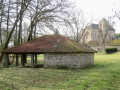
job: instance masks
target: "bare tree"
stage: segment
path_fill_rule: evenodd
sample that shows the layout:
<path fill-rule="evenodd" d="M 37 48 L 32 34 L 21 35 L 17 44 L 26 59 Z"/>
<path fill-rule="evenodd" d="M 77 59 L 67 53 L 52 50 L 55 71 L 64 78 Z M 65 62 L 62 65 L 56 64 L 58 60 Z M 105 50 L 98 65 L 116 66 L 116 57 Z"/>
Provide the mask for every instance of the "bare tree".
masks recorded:
<path fill-rule="evenodd" d="M 27 37 L 28 41 L 32 39 L 37 37 L 39 32 L 42 34 L 47 32 L 48 29 L 51 30 L 49 26 L 53 26 L 52 27 L 56 26 L 55 24 L 61 23 L 63 19 L 62 16 L 62 15 L 67 13 L 69 11 L 65 8 L 67 8 L 69 4 L 67 4 L 66 0 L 58 0 L 60 1 L 54 0 L 16 0 L 14 1 L 10 0 L 6 0 L 5 5 L 6 5 L 4 9 L 5 9 L 4 14 L 5 12 L 4 21 L 5 19 L 4 26 L 4 34 L 6 30 L 7 32 L 6 40 L 4 40 L 4 45 L 3 50 L 7 49 L 9 45 L 10 42 L 14 42 L 14 45 L 17 45 L 22 43 L 27 40 L 26 39 Z M 25 28 L 23 24 L 24 20 L 23 22 L 24 19 L 30 20 L 30 24 L 29 27 Z M 1 36 L 1 21 L 0 23 L 0 39 L 2 43 Z M 27 35 L 26 36 L 23 34 L 27 33 Z M 0 8 L 1 11 L 0 12 L 2 11 L 2 8 Z M 2 58 L 3 54 L 1 57 Z M 3 17 L 2 18 L 3 20 Z"/>
<path fill-rule="evenodd" d="M 22 10 L 20 10 L 14 23 L 12 28 L 11 29 L 10 33 L 7 40 L 3 49 L 4 49 L 4 50 L 8 48 L 8 44 L 10 40 L 14 30 L 15 30 L 15 28 L 17 24 L 20 19 L 20 16 L 23 15 L 28 6 L 30 2 L 30 0 L 26 1 L 27 0 L 22 1 L 25 3 L 21 3 L 21 6 L 24 5 L 26 7 L 23 8 L 22 6 L 21 9 Z"/>
<path fill-rule="evenodd" d="M 112 27 L 113 25 L 113 24 L 110 17 L 108 17 L 108 20 L 104 19 L 103 18 L 104 22 L 105 23 L 100 23 L 100 28 L 99 26 L 100 32 L 101 36 L 100 34 L 102 41 L 101 43 L 103 44 L 101 44 L 103 47 L 104 50 L 107 42 L 108 40 L 109 42 L 109 38 L 106 37 L 109 37 L 109 31 L 114 28 Z"/>
<path fill-rule="evenodd" d="M 21 36 L 22 32 L 22 25 L 23 13 L 20 13 L 20 18 L 19 16 L 20 22 L 19 20 L 19 25 L 18 38 L 18 45 L 20 44 L 20 40 L 22 44 L 22 34 Z M 25 8 L 25 3 L 27 3 L 23 0 L 22 0 L 21 5 L 21 10 L 22 12 Z"/>
<path fill-rule="evenodd" d="M 18 41 L 18 24 L 16 24 L 16 26 L 14 36 L 14 46 L 18 45 L 19 44 Z M 18 15 L 19 2 L 19 0 L 16 0 L 16 9 L 15 7 L 16 13 L 16 19 Z"/>
<path fill-rule="evenodd" d="M 85 22 L 84 24 L 84 20 L 83 11 L 78 11 L 76 12 L 75 12 L 71 15 L 67 16 L 69 17 L 65 19 L 65 26 L 71 30 L 71 33 L 75 41 L 78 42 L 80 41 L 80 31 L 83 27 L 84 29 Z"/>
<path fill-rule="evenodd" d="M 82 40 L 80 39 L 84 39 L 85 34 L 85 30 L 87 29 L 83 29 L 88 26 L 90 22 L 91 24 L 92 20 L 92 18 L 89 23 L 86 22 L 83 14 L 83 11 L 81 10 L 82 11 L 72 12 L 73 14 L 68 16 L 65 20 L 64 18 L 65 26 L 69 29 L 67 30 L 68 34 L 67 35 L 73 36 L 70 38 L 74 38 L 72 39 L 74 40 L 78 43 Z M 68 32 L 69 31 L 71 32 Z"/>
<path fill-rule="evenodd" d="M 120 21 L 120 1 L 118 0 L 116 0 L 114 3 L 114 7 L 112 11 L 114 12 L 114 14 L 113 18 L 118 18 Z"/>
<path fill-rule="evenodd" d="M 38 28 L 36 28 L 39 23 L 40 26 L 40 24 L 45 27 L 49 26 L 47 25 L 49 24 L 53 25 L 51 23 L 55 22 L 59 22 L 60 20 L 61 19 L 62 19 L 60 15 L 62 15 L 64 12 L 64 14 L 66 13 L 65 8 L 66 6 L 67 8 L 67 4 L 65 4 L 65 0 L 58 0 L 60 1 L 52 0 L 44 0 L 40 1 L 42 0 L 37 0 L 36 5 L 33 9 L 33 4 L 32 6 L 31 4 L 32 8 L 30 7 L 29 6 L 29 11 L 31 11 L 33 12 L 30 12 L 31 16 L 31 21 L 29 31 L 30 31 L 29 34 L 28 41 L 32 39 L 33 37 L 33 31 L 34 31 L 34 39 L 36 34 L 35 33 L 37 32 L 36 29 Z"/>
<path fill-rule="evenodd" d="M 0 46 L 2 46 L 2 26 L 3 18 L 4 12 L 3 14 L 4 10 L 4 6 L 3 8 L 4 4 L 3 6 L 3 0 L 1 0 L 0 3 Z"/>
<path fill-rule="evenodd" d="M 22 6 L 15 20 L 15 22 L 14 22 L 9 34 L 4 46 L 3 50 L 4 48 L 4 50 L 8 48 L 8 45 L 12 35 L 19 20 L 20 20 L 20 16 L 23 15 L 28 6 L 29 5 L 31 0 L 23 0 L 24 3 L 21 3 L 21 7 L 22 5 L 26 6 L 23 8 Z M 2 60 L 3 54 L 2 54 L 0 58 L 0 62 Z"/>

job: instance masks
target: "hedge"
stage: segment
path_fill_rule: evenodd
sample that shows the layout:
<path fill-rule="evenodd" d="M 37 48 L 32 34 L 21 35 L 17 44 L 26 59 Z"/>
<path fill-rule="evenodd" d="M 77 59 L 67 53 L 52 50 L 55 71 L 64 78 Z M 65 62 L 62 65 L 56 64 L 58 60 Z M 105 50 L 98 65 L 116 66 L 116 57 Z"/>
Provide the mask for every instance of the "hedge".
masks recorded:
<path fill-rule="evenodd" d="M 113 53 L 118 51 L 118 49 L 116 48 L 105 48 L 105 52 L 108 54 Z"/>

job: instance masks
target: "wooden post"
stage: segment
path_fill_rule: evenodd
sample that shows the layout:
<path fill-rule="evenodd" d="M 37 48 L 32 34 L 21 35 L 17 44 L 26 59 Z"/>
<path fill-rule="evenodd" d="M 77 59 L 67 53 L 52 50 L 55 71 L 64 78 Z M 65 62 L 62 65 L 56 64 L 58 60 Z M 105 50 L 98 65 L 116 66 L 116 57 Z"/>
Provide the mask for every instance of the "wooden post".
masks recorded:
<path fill-rule="evenodd" d="M 24 59 L 25 57 L 25 63 L 27 63 L 27 55 L 26 53 Z"/>
<path fill-rule="evenodd" d="M 34 68 L 34 54 L 31 54 L 31 68 Z"/>
<path fill-rule="evenodd" d="M 37 65 L 37 54 L 35 54 L 35 65 Z"/>
<path fill-rule="evenodd" d="M 8 68 L 9 66 L 9 54 L 6 54 L 5 59 L 5 68 Z"/>
<path fill-rule="evenodd" d="M 25 57 L 24 59 L 24 54 L 21 54 L 21 63 L 24 68 L 25 66 L 25 59 L 24 61 Z"/>
<path fill-rule="evenodd" d="M 18 58 L 19 60 L 17 53 L 16 56 L 16 68 L 19 64 Z"/>
<path fill-rule="evenodd" d="M 21 54 L 21 64 L 23 67 L 23 54 Z"/>

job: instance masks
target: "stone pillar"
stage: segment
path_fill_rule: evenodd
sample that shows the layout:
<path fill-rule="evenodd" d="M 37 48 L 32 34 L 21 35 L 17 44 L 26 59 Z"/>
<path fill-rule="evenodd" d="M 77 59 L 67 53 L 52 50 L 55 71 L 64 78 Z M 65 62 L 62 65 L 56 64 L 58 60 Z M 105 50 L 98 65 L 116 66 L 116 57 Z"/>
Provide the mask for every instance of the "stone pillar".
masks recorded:
<path fill-rule="evenodd" d="M 34 54 L 31 54 L 31 68 L 34 68 Z"/>
<path fill-rule="evenodd" d="M 19 64 L 18 58 L 19 60 L 18 54 L 16 54 L 16 68 Z"/>
<path fill-rule="evenodd" d="M 5 59 L 5 68 L 8 68 L 9 66 L 9 54 L 6 54 Z"/>

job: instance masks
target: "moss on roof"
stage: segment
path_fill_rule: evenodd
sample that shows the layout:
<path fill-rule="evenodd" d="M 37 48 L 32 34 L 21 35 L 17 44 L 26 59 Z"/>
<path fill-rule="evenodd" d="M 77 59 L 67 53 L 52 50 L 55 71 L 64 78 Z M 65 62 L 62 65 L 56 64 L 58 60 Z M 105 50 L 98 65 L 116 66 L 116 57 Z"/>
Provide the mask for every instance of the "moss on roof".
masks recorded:
<path fill-rule="evenodd" d="M 44 36 L 43 36 L 39 38 L 28 42 L 18 46 L 11 48 L 7 50 L 3 51 L 3 53 L 14 53 L 12 54 L 17 53 L 39 53 L 54 52 L 97 52 L 95 51 L 94 50 L 89 48 L 77 43 L 70 39 L 64 36 L 60 35 L 46 35 Z"/>
<path fill-rule="evenodd" d="M 120 46 L 120 39 L 115 39 L 117 40 L 112 40 L 107 43 L 108 46 Z"/>
<path fill-rule="evenodd" d="M 97 41 L 89 41 L 87 45 L 90 46 L 99 46 L 101 44 Z"/>

